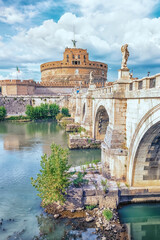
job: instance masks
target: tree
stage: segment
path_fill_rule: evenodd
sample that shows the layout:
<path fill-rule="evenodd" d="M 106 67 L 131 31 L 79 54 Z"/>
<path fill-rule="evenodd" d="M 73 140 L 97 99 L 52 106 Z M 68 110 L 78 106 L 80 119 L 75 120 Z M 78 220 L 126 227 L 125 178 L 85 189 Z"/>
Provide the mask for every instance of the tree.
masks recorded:
<path fill-rule="evenodd" d="M 55 119 L 58 113 L 60 112 L 59 105 L 58 105 L 54 103 L 55 104 L 50 104 L 49 107 L 49 112 L 51 117 Z"/>
<path fill-rule="evenodd" d="M 65 116 L 70 116 L 68 108 L 63 107 L 61 110 L 62 114 Z"/>
<path fill-rule="evenodd" d="M 62 204 L 65 200 L 65 198 L 66 190 L 70 183 L 69 179 L 71 175 L 68 171 L 70 167 L 68 164 L 68 149 L 64 149 L 60 146 L 53 143 L 51 146 L 51 154 L 52 155 L 48 156 L 45 154 L 42 156 L 41 161 L 41 169 L 39 174 L 37 174 L 37 178 L 35 179 L 31 178 L 31 182 L 33 186 L 37 189 L 39 193 L 37 195 L 41 197 L 42 201 L 42 206 L 45 206 L 54 202 L 60 201 Z"/>
<path fill-rule="evenodd" d="M 5 107 L 1 106 L 0 107 L 0 120 L 4 120 L 4 119 L 6 115 L 6 111 Z"/>
<path fill-rule="evenodd" d="M 27 105 L 26 108 L 26 113 L 25 111 L 26 115 L 31 119 L 34 119 L 34 107 L 30 105 Z"/>
<path fill-rule="evenodd" d="M 59 112 L 59 106 L 56 104 L 49 104 L 45 103 L 44 105 L 43 103 L 39 106 L 35 106 L 35 107 L 28 105 L 27 104 L 26 111 L 26 115 L 31 119 L 46 119 L 50 117 L 52 117 L 54 120 L 56 117 L 56 116 Z"/>

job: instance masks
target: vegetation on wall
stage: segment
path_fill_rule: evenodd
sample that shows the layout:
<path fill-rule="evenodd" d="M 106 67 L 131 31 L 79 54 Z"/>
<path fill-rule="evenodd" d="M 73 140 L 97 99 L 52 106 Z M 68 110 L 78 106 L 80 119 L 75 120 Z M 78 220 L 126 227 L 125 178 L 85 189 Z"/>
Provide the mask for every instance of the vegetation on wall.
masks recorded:
<path fill-rule="evenodd" d="M 6 116 L 6 111 L 5 107 L 1 106 L 0 107 L 0 122 L 2 119 L 3 121 Z"/>
<path fill-rule="evenodd" d="M 31 178 L 31 182 L 34 187 L 36 188 L 39 193 L 37 195 L 41 197 L 42 201 L 42 205 L 43 207 L 54 202 L 60 201 L 62 204 L 65 200 L 65 198 L 66 190 L 70 183 L 69 179 L 71 175 L 68 171 L 70 167 L 68 164 L 68 149 L 64 149 L 60 146 L 53 143 L 51 146 L 51 154 L 52 155 L 48 156 L 44 154 L 41 159 L 41 169 L 39 174 L 37 174 L 37 178 L 35 179 Z"/>

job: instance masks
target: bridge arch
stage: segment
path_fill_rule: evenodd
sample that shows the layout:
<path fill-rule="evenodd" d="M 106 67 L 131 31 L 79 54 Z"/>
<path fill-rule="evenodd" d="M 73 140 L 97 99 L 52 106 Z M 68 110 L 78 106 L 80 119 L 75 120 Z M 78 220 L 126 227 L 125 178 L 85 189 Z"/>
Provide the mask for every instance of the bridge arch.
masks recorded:
<path fill-rule="evenodd" d="M 100 105 L 97 110 L 96 113 L 95 117 L 94 130 L 94 138 L 98 140 L 104 140 L 108 124 L 109 124 L 109 116 L 106 109 L 103 105 Z"/>
<path fill-rule="evenodd" d="M 132 139 L 129 149 L 129 160 L 128 175 L 127 177 L 130 185 L 137 186 L 152 186 L 160 184 L 160 103 L 154 107 L 149 111 L 145 115 L 138 124 Z"/>

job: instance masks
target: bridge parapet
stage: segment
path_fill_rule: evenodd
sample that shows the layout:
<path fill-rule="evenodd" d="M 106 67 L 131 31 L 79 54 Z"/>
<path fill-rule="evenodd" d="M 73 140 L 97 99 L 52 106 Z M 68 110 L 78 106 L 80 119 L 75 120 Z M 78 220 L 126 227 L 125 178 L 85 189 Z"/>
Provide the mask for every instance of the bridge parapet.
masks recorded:
<path fill-rule="evenodd" d="M 122 82 L 122 83 L 116 81 L 111 84 L 110 85 L 103 88 L 97 89 L 97 88 L 92 90 L 92 95 L 96 98 L 135 98 L 140 97 L 144 98 L 146 94 L 146 97 L 156 97 L 160 95 L 159 93 L 160 89 L 160 74 L 156 74 L 156 75 L 150 77 L 146 77 L 141 79 L 131 79 L 127 82 L 126 83 Z"/>

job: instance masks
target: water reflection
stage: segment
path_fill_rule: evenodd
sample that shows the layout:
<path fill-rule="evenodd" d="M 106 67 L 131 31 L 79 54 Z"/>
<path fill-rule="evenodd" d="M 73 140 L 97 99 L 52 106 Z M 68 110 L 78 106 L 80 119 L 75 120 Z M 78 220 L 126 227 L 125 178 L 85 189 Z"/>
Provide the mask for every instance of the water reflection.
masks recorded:
<path fill-rule="evenodd" d="M 49 216 L 44 216 L 42 213 L 41 215 L 36 217 L 37 219 L 39 230 L 39 235 L 32 238 L 35 240 L 42 240 L 40 239 L 52 240 L 54 239 L 59 240 L 66 239 L 67 231 L 68 231 L 72 228 L 71 225 L 68 225 L 67 222 L 68 221 L 63 219 L 59 220 L 54 220 L 53 217 Z"/>
<path fill-rule="evenodd" d="M 67 147 L 68 135 L 59 125 L 54 122 L 36 122 L 22 123 L 12 122 L 14 123 L 8 122 L 2 122 L 0 125 L 0 136 L 3 140 L 4 145 L 4 149 L 10 151 L 21 151 L 26 150 L 24 151 L 30 150 L 30 148 L 34 149 L 37 145 L 41 146 L 43 155 L 45 153 L 49 155 L 51 151 L 49 146 L 54 142 L 61 145 L 63 147 Z M 74 150 L 70 151 L 69 159 L 69 163 L 74 166 L 83 164 L 87 161 L 92 161 L 96 159 L 100 159 L 100 150 L 95 149 L 89 150 Z"/>
<path fill-rule="evenodd" d="M 94 240 L 98 239 L 99 235 L 96 234 L 95 228 L 93 228 L 89 227 L 89 223 L 87 227 L 83 224 L 83 220 L 78 219 L 61 219 L 55 220 L 50 216 L 45 216 L 42 214 L 39 216 L 37 216 L 37 219 L 40 232 L 39 235 L 34 237 L 33 240 L 40 240 L 44 239 L 49 240 L 83 240 L 90 239 Z M 78 230 L 75 229 L 79 228 L 78 229 Z"/>
<path fill-rule="evenodd" d="M 133 204 L 127 206 L 121 207 L 123 208 L 119 210 L 120 217 L 122 222 L 127 224 L 129 231 L 130 234 L 134 240 L 159 240 L 160 238 L 160 204 Z"/>
<path fill-rule="evenodd" d="M 36 216 L 40 216 L 43 211 L 40 206 L 41 199 L 36 196 L 36 190 L 31 186 L 30 177 L 35 177 L 40 168 L 40 162 L 41 156 L 45 153 L 49 154 L 50 150 L 50 146 L 52 142 L 60 144 L 64 147 L 67 147 L 68 136 L 63 129 L 54 122 L 26 123 L 18 123 L 4 122 L 0 124 L 0 204 L 0 219 L 3 219 L 3 223 L 0 227 L 0 240 L 12 239 L 19 239 L 28 240 L 33 239 L 34 236 L 39 236 L 40 231 L 43 231 L 44 225 L 49 226 L 54 225 L 54 222 L 50 223 L 44 219 L 40 225 L 40 219 L 37 220 Z M 97 158 L 100 159 L 100 150 L 83 151 L 79 150 L 77 151 L 71 151 L 70 156 L 70 163 L 74 165 Z M 63 234 L 66 230 L 65 223 L 63 227 L 61 223 L 56 223 L 56 227 L 52 228 L 55 232 L 61 227 Z M 49 232 L 51 229 L 50 227 L 45 231 Z M 55 239 L 47 237 L 43 239 Z M 9 219 L 14 219 L 14 221 L 10 221 Z M 47 234 L 52 234 L 52 232 Z"/>

